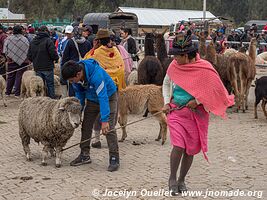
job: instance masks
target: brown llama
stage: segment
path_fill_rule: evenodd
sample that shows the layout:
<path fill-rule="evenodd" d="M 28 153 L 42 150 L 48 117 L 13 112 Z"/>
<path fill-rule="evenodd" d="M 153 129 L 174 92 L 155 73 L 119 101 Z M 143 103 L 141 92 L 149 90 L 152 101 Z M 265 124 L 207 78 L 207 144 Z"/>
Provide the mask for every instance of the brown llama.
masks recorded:
<path fill-rule="evenodd" d="M 149 33 L 145 32 L 146 36 L 145 37 L 145 55 L 144 59 L 140 62 L 137 75 L 138 75 L 138 84 L 143 84 L 141 85 L 149 84 L 162 85 L 163 83 L 164 76 L 163 75 L 163 68 L 161 63 L 158 58 L 155 57 L 150 55 L 155 55 L 154 46 L 155 38 L 156 37 L 151 35 L 155 33 Z M 142 116 L 147 117 L 148 113 L 148 110 L 146 110 L 145 114 Z"/>
<path fill-rule="evenodd" d="M 206 51 L 206 60 L 210 62 L 218 73 L 223 83 L 229 94 L 231 93 L 232 89 L 232 87 L 227 75 L 227 68 L 228 60 L 229 56 L 226 54 L 217 54 L 216 51 L 214 43 L 214 41 L 211 41 L 208 45 Z"/>
<path fill-rule="evenodd" d="M 199 54 L 202 59 L 205 59 L 207 53 L 206 40 L 206 36 L 203 31 L 202 33 L 201 31 L 199 38 Z"/>
<path fill-rule="evenodd" d="M 228 79 L 229 79 L 234 90 L 234 93 L 236 97 L 237 111 L 237 113 L 240 108 L 241 105 L 244 113 L 248 108 L 248 97 L 249 91 L 251 84 L 255 77 L 256 73 L 255 61 L 256 59 L 256 42 L 257 44 L 256 38 L 252 38 L 250 43 L 249 50 L 249 55 L 244 54 L 246 53 L 237 52 L 237 53 L 230 56 L 228 62 Z"/>
<path fill-rule="evenodd" d="M 145 55 L 144 59 L 140 62 L 138 69 L 138 84 L 151 84 L 162 85 L 163 81 L 163 68 L 159 60 L 159 59 L 152 55 L 155 55 L 154 47 L 154 43 L 155 39 L 154 33 L 149 33 L 145 32 L 146 36 L 145 37 Z"/>
<path fill-rule="evenodd" d="M 165 31 L 161 33 L 157 33 L 155 37 L 156 37 L 156 47 L 157 57 L 160 61 L 162 65 L 163 69 L 163 77 L 165 77 L 167 70 L 169 66 L 173 59 L 168 57 L 167 53 L 166 46 L 164 38 L 164 35 L 167 30 L 167 28 Z"/>
<path fill-rule="evenodd" d="M 127 125 L 127 118 L 128 114 L 141 114 L 144 110 L 148 109 L 148 111 L 152 114 L 159 112 L 164 105 L 164 102 L 162 94 L 162 87 L 154 85 L 133 85 L 127 87 L 119 92 L 119 102 L 118 110 L 119 116 L 118 123 L 122 126 Z M 159 136 L 154 140 L 158 141 L 162 138 L 162 145 L 166 142 L 167 128 L 167 123 L 165 114 L 160 113 L 154 117 L 159 121 L 160 127 Z M 126 127 L 122 127 L 122 137 L 120 142 L 123 142 L 127 136 Z"/>

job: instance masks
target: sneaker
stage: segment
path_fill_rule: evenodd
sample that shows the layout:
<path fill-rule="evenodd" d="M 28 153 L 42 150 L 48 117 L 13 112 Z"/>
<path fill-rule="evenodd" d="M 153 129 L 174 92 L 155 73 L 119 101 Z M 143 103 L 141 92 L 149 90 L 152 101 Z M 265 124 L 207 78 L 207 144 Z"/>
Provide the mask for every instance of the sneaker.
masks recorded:
<path fill-rule="evenodd" d="M 87 156 L 80 154 L 77 158 L 70 163 L 71 166 L 77 166 L 85 164 L 88 164 L 92 162 L 90 158 L 90 156 Z"/>
<path fill-rule="evenodd" d="M 91 147 L 92 146 L 94 148 L 102 149 L 101 148 L 101 142 L 99 140 L 98 142 L 92 143 Z"/>
<path fill-rule="evenodd" d="M 113 172 L 113 171 L 117 171 L 120 165 L 119 163 L 119 159 L 114 156 L 111 156 L 110 159 L 110 165 L 108 167 L 108 171 Z"/>

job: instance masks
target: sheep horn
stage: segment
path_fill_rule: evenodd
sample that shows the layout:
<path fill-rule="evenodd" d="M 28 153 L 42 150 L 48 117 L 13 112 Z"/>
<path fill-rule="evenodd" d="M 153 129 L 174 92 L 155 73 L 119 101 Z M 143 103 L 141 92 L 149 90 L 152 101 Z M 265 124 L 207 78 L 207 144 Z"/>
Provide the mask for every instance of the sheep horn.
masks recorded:
<path fill-rule="evenodd" d="M 63 107 L 59 107 L 59 110 L 64 111 L 66 109 Z"/>
<path fill-rule="evenodd" d="M 64 111 L 67 104 L 70 104 L 72 102 L 80 103 L 80 102 L 77 98 L 73 97 L 69 97 L 65 98 L 58 101 L 61 101 L 59 105 L 59 110 L 60 110 Z"/>
<path fill-rule="evenodd" d="M 70 98 L 69 97 L 59 100 L 60 101 L 59 106 L 59 110 L 60 110 L 64 111 L 65 109 L 66 103 L 67 105 L 70 101 Z"/>

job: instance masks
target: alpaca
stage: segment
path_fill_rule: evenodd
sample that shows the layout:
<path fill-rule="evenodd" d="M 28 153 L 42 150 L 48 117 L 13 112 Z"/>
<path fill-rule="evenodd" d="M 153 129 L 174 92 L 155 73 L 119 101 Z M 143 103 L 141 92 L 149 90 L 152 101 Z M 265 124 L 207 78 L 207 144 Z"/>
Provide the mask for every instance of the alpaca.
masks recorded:
<path fill-rule="evenodd" d="M 249 47 L 249 55 L 239 52 L 230 56 L 228 62 L 228 79 L 229 79 L 234 90 L 234 92 L 236 96 L 237 108 L 237 113 L 240 108 L 241 104 L 243 112 L 248 109 L 248 99 L 249 89 L 253 80 L 254 80 L 256 73 L 255 61 L 256 59 L 256 42 L 257 44 L 256 38 L 252 38 Z"/>
<path fill-rule="evenodd" d="M 164 33 L 165 35 L 166 29 L 164 32 L 156 34 L 156 47 L 157 57 L 160 61 L 162 65 L 163 69 L 163 77 L 165 77 L 167 70 L 169 66 L 173 59 L 168 57 L 167 53 L 166 46 L 164 38 Z"/>
<path fill-rule="evenodd" d="M 120 142 L 123 142 L 127 136 L 125 125 L 127 124 L 127 118 L 128 114 L 141 114 L 146 108 L 152 114 L 159 112 L 164 105 L 164 102 L 162 94 L 162 89 L 160 86 L 152 85 L 132 85 L 134 86 L 129 86 L 119 92 L 119 104 L 118 111 L 119 117 L 118 122 L 122 128 L 123 133 Z M 166 142 L 167 127 L 167 123 L 165 114 L 160 113 L 154 117 L 159 121 L 160 127 L 160 131 L 156 141 L 162 140 L 162 145 Z"/>

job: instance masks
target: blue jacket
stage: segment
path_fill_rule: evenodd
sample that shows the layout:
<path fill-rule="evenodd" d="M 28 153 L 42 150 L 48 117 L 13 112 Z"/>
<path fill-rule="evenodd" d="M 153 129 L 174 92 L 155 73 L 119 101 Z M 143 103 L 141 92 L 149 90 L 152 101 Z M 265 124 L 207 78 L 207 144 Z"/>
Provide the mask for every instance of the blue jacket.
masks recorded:
<path fill-rule="evenodd" d="M 101 121 L 104 122 L 108 122 L 110 113 L 109 101 L 109 97 L 111 97 L 117 90 L 117 88 L 114 82 L 111 78 L 106 72 L 98 63 L 98 62 L 93 59 L 89 59 L 87 60 L 83 60 L 79 63 L 83 63 L 85 67 L 84 66 L 85 76 L 85 80 L 83 84 L 81 83 L 74 83 L 72 84 L 75 91 L 76 98 L 77 97 L 80 101 L 83 107 L 85 103 L 85 99 L 89 99 L 88 100 L 99 104 L 100 105 L 100 109 Z"/>

